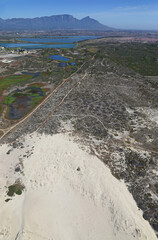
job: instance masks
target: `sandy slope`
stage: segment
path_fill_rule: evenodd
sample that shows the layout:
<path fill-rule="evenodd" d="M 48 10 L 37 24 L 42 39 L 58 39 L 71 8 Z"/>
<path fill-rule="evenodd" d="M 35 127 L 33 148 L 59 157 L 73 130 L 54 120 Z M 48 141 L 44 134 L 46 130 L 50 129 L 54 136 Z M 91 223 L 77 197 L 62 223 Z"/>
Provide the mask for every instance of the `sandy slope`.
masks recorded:
<path fill-rule="evenodd" d="M 8 154 L 5 153 L 12 147 L 6 145 L 0 146 L 0 197 L 0 240 L 40 240 L 44 239 L 51 240 L 137 240 L 156 240 L 156 237 L 148 222 L 143 219 L 141 211 L 139 211 L 134 200 L 124 184 L 113 177 L 108 168 L 96 157 L 81 149 L 73 140 L 73 138 L 65 134 L 60 134 L 52 136 L 38 135 L 35 133 L 31 136 L 26 136 L 24 143 L 24 148 L 14 149 Z M 14 182 L 18 177 L 26 185 L 26 191 L 20 196 L 14 196 L 12 200 L 7 203 L 5 202 L 6 196 L 6 188 L 3 186 L 8 186 Z M 15 173 L 14 168 L 23 158 L 23 174 Z"/>

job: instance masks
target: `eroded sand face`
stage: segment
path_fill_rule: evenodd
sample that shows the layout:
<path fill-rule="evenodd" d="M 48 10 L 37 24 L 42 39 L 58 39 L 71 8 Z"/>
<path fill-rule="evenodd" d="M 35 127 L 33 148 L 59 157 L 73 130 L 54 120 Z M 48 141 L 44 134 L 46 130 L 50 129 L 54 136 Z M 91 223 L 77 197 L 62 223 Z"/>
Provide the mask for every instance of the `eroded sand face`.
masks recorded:
<path fill-rule="evenodd" d="M 113 177 L 108 168 L 96 157 L 83 150 L 67 134 L 58 134 L 53 136 L 39 135 L 35 133 L 31 136 L 26 136 L 24 140 L 24 148 L 14 148 L 9 154 L 5 154 L 12 148 L 7 145 L 0 146 L 0 172 L 1 176 L 0 181 L 0 240 L 38 240 L 42 239 L 53 240 L 134 240 L 138 239 L 145 240 L 152 240 L 157 239 L 148 222 L 143 219 L 141 211 L 139 211 L 134 200 L 124 184 Z M 14 183 L 16 179 L 20 179 L 25 186 L 25 190 L 21 196 L 16 195 L 9 202 L 5 203 L 7 188 L 5 187 Z M 15 172 L 15 168 L 20 162 L 21 172 Z"/>

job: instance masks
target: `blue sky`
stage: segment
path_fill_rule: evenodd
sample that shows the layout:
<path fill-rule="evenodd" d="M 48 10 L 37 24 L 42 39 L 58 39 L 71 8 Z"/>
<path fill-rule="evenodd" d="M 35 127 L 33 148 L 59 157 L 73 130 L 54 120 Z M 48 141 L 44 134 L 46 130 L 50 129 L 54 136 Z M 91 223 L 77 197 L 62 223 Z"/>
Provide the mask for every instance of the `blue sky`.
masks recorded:
<path fill-rule="evenodd" d="M 34 17 L 47 16 L 59 14 L 70 14 L 80 19 L 86 16 L 89 16 L 96 19 L 102 23 L 109 26 L 118 28 L 127 29 L 141 29 L 158 30 L 158 0 L 94 0 L 56 0 L 0 0 L 0 18 L 7 19 L 5 18 L 22 17 Z"/>

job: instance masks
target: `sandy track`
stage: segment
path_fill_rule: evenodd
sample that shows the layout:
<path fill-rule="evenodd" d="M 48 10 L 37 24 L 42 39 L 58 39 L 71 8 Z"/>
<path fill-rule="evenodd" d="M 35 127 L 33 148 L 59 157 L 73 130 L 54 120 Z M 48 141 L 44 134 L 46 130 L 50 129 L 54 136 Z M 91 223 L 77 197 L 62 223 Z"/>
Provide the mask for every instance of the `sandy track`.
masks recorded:
<path fill-rule="evenodd" d="M 85 75 L 76 83 L 74 85 L 63 98 L 60 102 L 53 110 L 48 116 L 42 123 L 38 128 L 37 131 L 44 125 L 53 114 L 62 104 L 64 101 L 73 90 L 75 88 L 80 84 L 87 75 L 85 72 Z"/>
<path fill-rule="evenodd" d="M 25 117 L 17 123 L 14 125 L 6 129 L 0 129 L 1 132 L 2 130 L 3 134 L 0 138 L 0 141 L 9 133 L 14 129 L 20 125 L 35 113 L 49 98 L 56 92 L 57 92 L 58 89 L 60 89 L 60 87 L 70 79 L 79 71 L 81 70 L 81 68 L 86 64 L 84 63 L 77 71 L 67 78 L 62 81 L 62 83 L 57 86 L 43 101 L 36 107 Z"/>

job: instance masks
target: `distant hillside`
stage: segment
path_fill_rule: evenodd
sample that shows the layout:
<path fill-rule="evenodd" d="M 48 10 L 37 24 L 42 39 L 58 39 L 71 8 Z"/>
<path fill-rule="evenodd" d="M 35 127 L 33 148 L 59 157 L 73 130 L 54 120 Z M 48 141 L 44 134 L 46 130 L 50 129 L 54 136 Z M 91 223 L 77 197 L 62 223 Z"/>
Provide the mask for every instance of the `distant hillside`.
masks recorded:
<path fill-rule="evenodd" d="M 95 30 L 108 31 L 113 29 L 109 27 L 108 27 L 89 17 L 86 17 L 80 20 L 73 17 L 74 16 L 63 14 L 65 15 L 56 15 L 48 17 L 44 17 L 30 18 L 21 18 L 5 19 L 7 20 L 0 19 L 0 31 L 4 31 L 11 30 L 9 31 L 20 30 L 29 30 L 29 31 L 33 30 L 38 31 L 67 30 Z"/>

